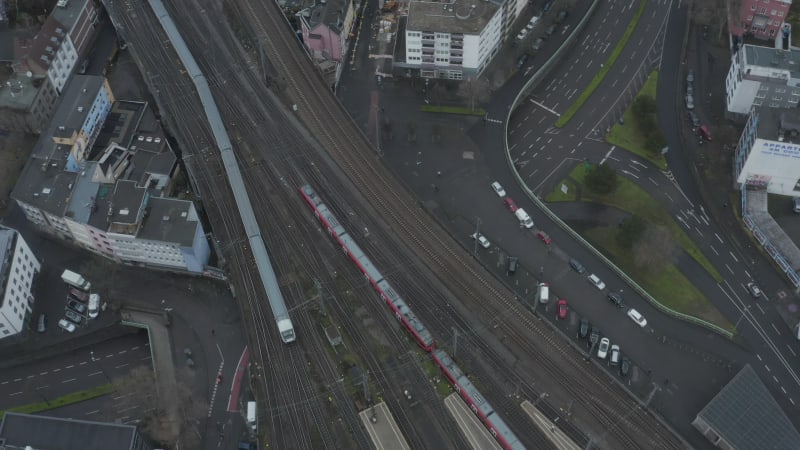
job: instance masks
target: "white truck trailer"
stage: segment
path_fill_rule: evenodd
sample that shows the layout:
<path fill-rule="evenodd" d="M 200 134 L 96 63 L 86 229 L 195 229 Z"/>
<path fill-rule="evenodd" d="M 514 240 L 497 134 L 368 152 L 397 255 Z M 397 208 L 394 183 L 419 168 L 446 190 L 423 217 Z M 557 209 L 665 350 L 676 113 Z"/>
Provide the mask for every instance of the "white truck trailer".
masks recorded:
<path fill-rule="evenodd" d="M 61 277 L 64 282 L 72 286 L 85 291 L 89 291 L 91 287 L 91 283 L 85 279 L 82 275 L 69 270 L 64 270 Z"/>

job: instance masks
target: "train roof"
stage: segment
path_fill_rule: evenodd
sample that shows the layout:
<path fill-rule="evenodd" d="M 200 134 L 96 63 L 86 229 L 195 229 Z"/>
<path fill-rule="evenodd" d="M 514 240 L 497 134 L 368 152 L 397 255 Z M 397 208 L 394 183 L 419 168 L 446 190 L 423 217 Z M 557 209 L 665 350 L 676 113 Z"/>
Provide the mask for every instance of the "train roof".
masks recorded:
<path fill-rule="evenodd" d="M 322 220 L 329 226 L 336 236 L 340 236 L 346 234 L 346 230 L 340 223 L 336 217 L 328 208 L 324 203 L 315 204 L 316 210 Z"/>
<path fill-rule="evenodd" d="M 317 194 L 313 188 L 309 185 L 303 185 L 300 189 L 301 191 L 307 198 L 310 201 L 315 205 L 321 204 L 322 202 L 321 198 Z"/>
<path fill-rule="evenodd" d="M 389 282 L 384 279 L 378 283 L 378 287 L 395 307 L 405 318 L 418 336 L 422 339 L 425 344 L 430 345 L 433 343 L 433 337 L 430 332 L 415 315 L 403 299 L 394 289 Z"/>
<path fill-rule="evenodd" d="M 356 261 L 360 267 L 364 272 L 373 282 L 378 283 L 383 279 L 383 275 L 379 272 L 372 262 L 361 249 L 352 237 L 347 233 L 339 235 L 339 238 L 347 249 L 352 259 Z"/>

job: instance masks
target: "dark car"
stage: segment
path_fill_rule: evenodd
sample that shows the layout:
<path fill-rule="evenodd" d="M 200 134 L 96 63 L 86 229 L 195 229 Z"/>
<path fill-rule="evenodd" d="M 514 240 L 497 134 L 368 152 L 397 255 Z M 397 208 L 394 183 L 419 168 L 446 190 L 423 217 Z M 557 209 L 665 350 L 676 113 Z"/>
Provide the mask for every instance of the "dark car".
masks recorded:
<path fill-rule="evenodd" d="M 564 299 L 559 299 L 557 303 L 557 318 L 560 319 L 565 319 L 567 318 L 568 310 L 568 305 L 566 300 Z"/>
<path fill-rule="evenodd" d="M 593 326 L 589 335 L 589 345 L 592 346 L 596 345 L 599 342 L 600 338 L 600 332 L 599 328 Z"/>
<path fill-rule="evenodd" d="M 693 128 L 696 128 L 700 126 L 700 120 L 696 113 L 693 111 L 688 111 L 687 114 L 689 122 L 691 123 Z"/>
<path fill-rule="evenodd" d="M 761 297 L 762 293 L 762 292 L 758 286 L 754 283 L 753 282 L 749 282 L 746 286 L 751 295 L 755 298 L 757 298 Z"/>
<path fill-rule="evenodd" d="M 584 318 L 580 320 L 580 322 L 578 334 L 579 339 L 585 339 L 587 338 L 589 333 L 590 323 L 588 319 Z"/>
<path fill-rule="evenodd" d="M 82 321 L 82 316 L 74 311 L 69 309 L 65 309 L 65 315 L 68 319 L 76 324 L 80 324 Z"/>
<path fill-rule="evenodd" d="M 624 377 L 628 377 L 631 367 L 631 363 L 629 358 L 625 356 L 624 355 L 621 359 L 620 367 L 619 370 L 620 376 Z"/>
<path fill-rule="evenodd" d="M 543 46 L 545 42 L 546 41 L 542 38 L 537 38 L 532 45 L 532 49 L 534 52 L 538 52 Z"/>
<path fill-rule="evenodd" d="M 69 292 L 70 296 L 74 298 L 79 301 L 84 302 L 88 301 L 89 297 L 88 293 L 75 288 L 71 288 Z"/>
<path fill-rule="evenodd" d="M 509 276 L 514 274 L 516 272 L 518 264 L 518 257 L 514 256 L 512 256 L 508 258 L 508 268 L 507 273 Z"/>
<path fill-rule="evenodd" d="M 574 259 L 570 259 L 569 264 L 570 267 L 574 270 L 580 274 L 586 273 L 586 269 L 580 262 L 573 258 Z"/>
<path fill-rule="evenodd" d="M 87 309 L 86 305 L 83 304 L 73 299 L 69 299 L 67 303 L 67 307 L 72 310 L 82 315 L 86 313 Z"/>
<path fill-rule="evenodd" d="M 528 60 L 528 56 L 527 54 L 523 54 L 518 58 L 517 63 L 517 67 L 521 69 L 526 63 Z"/>
<path fill-rule="evenodd" d="M 610 302 L 616 306 L 616 307 L 621 308 L 624 306 L 623 301 L 622 295 L 621 294 L 617 292 L 612 291 L 608 293 L 607 297 Z"/>
<path fill-rule="evenodd" d="M 556 18 L 556 23 L 559 24 L 563 23 L 567 18 L 569 16 L 569 12 L 567 10 L 563 9 L 561 10 L 560 10 Z"/>
<path fill-rule="evenodd" d="M 551 9 L 553 4 L 554 0 L 548 0 L 543 6 L 542 10 L 546 13 L 547 12 Z"/>
<path fill-rule="evenodd" d="M 551 36 L 557 32 L 558 26 L 557 24 L 552 24 L 545 32 L 545 33 L 547 36 Z"/>

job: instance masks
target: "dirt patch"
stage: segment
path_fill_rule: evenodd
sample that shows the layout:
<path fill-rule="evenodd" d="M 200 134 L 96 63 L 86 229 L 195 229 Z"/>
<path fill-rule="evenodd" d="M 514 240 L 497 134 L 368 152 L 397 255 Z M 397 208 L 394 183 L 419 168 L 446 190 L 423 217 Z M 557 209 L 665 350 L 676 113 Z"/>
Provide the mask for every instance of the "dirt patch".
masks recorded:
<path fill-rule="evenodd" d="M 5 217 L 8 213 L 10 209 L 11 201 L 10 195 L 18 179 L 23 167 L 29 156 L 37 140 L 37 136 L 20 133 L 10 133 L 0 132 L 0 217 Z"/>

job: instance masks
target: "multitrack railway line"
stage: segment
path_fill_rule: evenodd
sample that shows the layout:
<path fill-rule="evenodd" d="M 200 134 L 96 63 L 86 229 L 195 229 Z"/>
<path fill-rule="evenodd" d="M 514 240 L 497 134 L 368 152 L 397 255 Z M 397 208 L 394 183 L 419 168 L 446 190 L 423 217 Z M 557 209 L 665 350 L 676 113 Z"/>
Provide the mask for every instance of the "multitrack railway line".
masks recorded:
<path fill-rule="evenodd" d="M 386 217 L 397 237 L 408 245 L 413 245 L 415 251 L 429 266 L 444 274 L 445 283 L 463 300 L 472 299 L 475 304 L 491 303 L 484 300 L 490 298 L 501 305 L 503 311 L 510 310 L 518 312 L 500 325 L 509 335 L 533 348 L 539 360 L 550 361 L 555 359 L 553 349 L 547 349 L 521 331 L 525 329 L 543 335 L 540 325 L 519 323 L 519 318 L 524 313 L 496 281 L 488 278 L 482 268 L 465 256 L 463 250 L 452 247 L 452 241 L 419 210 L 404 188 L 377 161 L 371 147 L 324 85 L 288 29 L 280 10 L 270 0 L 257 3 L 246 2 L 238 6 L 249 12 L 248 19 L 262 35 L 271 37 L 263 40 L 270 59 L 281 70 L 288 88 L 286 93 L 298 106 L 298 115 L 335 159 L 340 167 L 360 190 L 374 208 Z M 593 392 L 604 392 L 603 402 L 614 404 L 617 422 L 622 418 L 637 429 L 629 431 L 638 435 L 650 437 L 649 441 L 663 448 L 681 448 L 682 444 L 671 432 L 646 414 L 629 414 L 638 405 L 616 386 L 606 387 L 607 379 L 602 379 L 595 373 L 584 373 L 581 369 L 579 379 L 575 376 L 565 384 L 576 383 L 575 393 L 586 399 Z M 563 365 L 559 361 L 572 360 L 572 367 L 580 359 L 566 344 L 550 341 L 559 354 L 572 356 L 553 362 L 553 370 L 564 381 Z M 598 408 L 593 415 L 602 422 L 608 422 Z M 619 433 L 626 440 L 626 431 L 619 427 Z M 265 27 L 258 20 L 267 20 L 271 24 Z"/>

